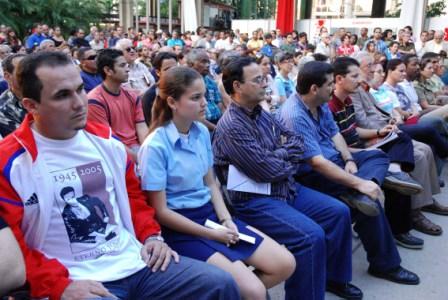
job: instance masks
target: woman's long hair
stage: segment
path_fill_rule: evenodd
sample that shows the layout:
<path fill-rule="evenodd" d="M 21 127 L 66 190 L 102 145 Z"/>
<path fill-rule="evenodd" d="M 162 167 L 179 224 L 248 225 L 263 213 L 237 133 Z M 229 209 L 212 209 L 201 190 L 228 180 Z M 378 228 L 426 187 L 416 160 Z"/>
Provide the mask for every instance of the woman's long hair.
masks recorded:
<path fill-rule="evenodd" d="M 172 97 L 177 101 L 182 95 L 192 84 L 196 79 L 202 79 L 202 76 L 194 69 L 187 67 L 173 67 L 162 74 L 162 75 L 158 83 L 158 92 L 151 112 L 152 118 L 149 130 L 149 134 L 159 127 L 163 126 L 173 118 L 173 114 L 171 109 L 168 104 L 167 97 Z"/>

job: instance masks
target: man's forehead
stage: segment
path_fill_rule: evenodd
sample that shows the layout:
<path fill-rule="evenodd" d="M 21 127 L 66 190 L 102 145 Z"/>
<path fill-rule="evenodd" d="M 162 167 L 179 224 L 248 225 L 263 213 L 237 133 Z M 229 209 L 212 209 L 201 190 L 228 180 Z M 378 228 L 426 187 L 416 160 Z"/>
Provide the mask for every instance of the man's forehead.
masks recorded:
<path fill-rule="evenodd" d="M 57 90 L 66 89 L 76 89 L 81 83 L 82 85 L 82 80 L 79 72 L 75 66 L 71 64 L 55 67 L 51 66 L 44 66 L 40 67 L 36 70 L 36 74 L 39 79 L 42 83 L 43 89 Z"/>
<path fill-rule="evenodd" d="M 255 77 L 260 74 L 260 75 L 262 74 L 261 69 L 256 63 L 251 63 L 251 64 L 244 67 L 243 68 L 243 75 L 245 79 L 249 79 Z"/>

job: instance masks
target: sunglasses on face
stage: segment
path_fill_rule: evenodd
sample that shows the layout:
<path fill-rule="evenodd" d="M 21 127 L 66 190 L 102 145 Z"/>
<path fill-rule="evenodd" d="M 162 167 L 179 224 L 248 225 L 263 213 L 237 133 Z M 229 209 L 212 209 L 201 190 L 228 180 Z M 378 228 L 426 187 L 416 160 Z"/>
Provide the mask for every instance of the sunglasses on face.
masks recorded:
<path fill-rule="evenodd" d="M 137 49 L 134 47 L 129 47 L 124 50 L 127 52 L 131 52 L 131 50 L 134 51 Z"/>
<path fill-rule="evenodd" d="M 89 56 L 85 59 L 88 60 L 95 60 L 97 56 L 98 55 L 92 55 L 90 56 Z"/>

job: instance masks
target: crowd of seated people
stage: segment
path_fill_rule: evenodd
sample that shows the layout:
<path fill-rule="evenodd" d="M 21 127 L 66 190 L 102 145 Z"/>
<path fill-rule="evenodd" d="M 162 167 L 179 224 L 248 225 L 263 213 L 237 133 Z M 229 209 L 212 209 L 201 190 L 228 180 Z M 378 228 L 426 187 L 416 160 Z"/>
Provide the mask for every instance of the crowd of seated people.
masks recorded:
<path fill-rule="evenodd" d="M 333 35 L 323 26 L 311 44 L 306 33 L 255 30 L 251 39 L 238 31 L 213 33 L 201 27 L 194 33 L 139 31 L 91 26 L 89 35 L 79 28 L 67 41 L 59 28 L 37 23 L 33 33 L 22 42 L 5 25 L 0 27 L 0 57 L 4 90 L 0 96 L 0 202 L 0 295 L 14 295 L 19 289 L 30 298 L 69 299 L 269 299 L 269 289 L 284 281 L 285 299 L 324 299 L 326 291 L 345 299 L 363 299 L 362 287 L 352 285 L 352 229 L 356 232 L 367 254 L 369 275 L 399 284 L 418 285 L 421 279 L 400 258 L 399 248 L 424 249 L 425 240 L 412 234 L 412 229 L 434 236 L 442 235 L 444 229 L 423 212 L 448 216 L 448 208 L 434 198 L 445 184 L 441 174 L 448 152 L 448 88 L 446 81 L 445 57 L 448 47 L 441 32 L 422 32 L 418 42 L 407 25 L 394 36 L 392 30 L 362 28 L 359 36 L 340 27 Z"/>

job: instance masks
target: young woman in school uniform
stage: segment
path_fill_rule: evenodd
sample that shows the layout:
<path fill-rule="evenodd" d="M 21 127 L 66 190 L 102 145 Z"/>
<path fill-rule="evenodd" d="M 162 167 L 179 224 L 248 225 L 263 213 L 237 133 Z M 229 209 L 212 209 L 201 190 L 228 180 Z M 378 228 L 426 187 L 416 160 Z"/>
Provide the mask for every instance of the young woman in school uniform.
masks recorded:
<path fill-rule="evenodd" d="M 184 67 L 176 67 L 165 72 L 159 82 L 158 93 L 152 112 L 153 118 L 150 128 L 150 133 L 141 147 L 138 158 L 143 190 L 148 192 L 149 202 L 156 210 L 157 217 L 162 226 L 162 234 L 167 243 L 181 255 L 204 261 L 219 267 L 232 274 L 240 289 L 242 297 L 246 299 L 266 299 L 266 290 L 287 279 L 295 269 L 295 260 L 287 249 L 259 231 L 232 217 L 225 205 L 213 172 L 213 159 L 209 131 L 200 121 L 205 118 L 206 102 L 204 97 L 205 88 L 202 76 L 193 69 Z M 238 233 L 243 233 L 255 238 L 255 245 L 238 239 Z M 224 229 L 212 229 L 204 226 L 207 219 L 223 225 Z M 252 265 L 256 271 L 251 271 L 246 265 Z"/>

